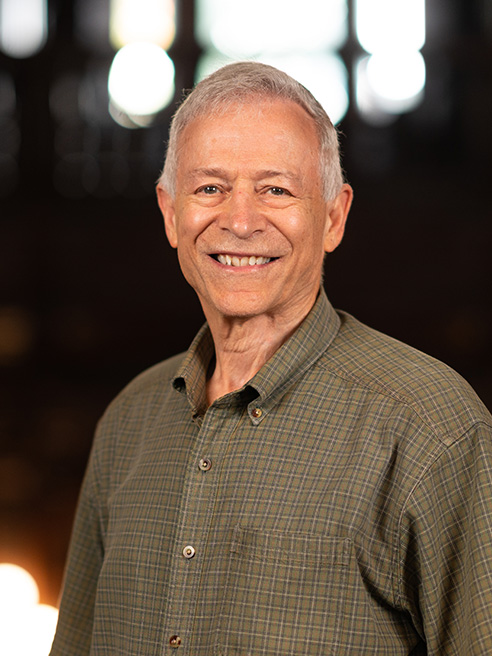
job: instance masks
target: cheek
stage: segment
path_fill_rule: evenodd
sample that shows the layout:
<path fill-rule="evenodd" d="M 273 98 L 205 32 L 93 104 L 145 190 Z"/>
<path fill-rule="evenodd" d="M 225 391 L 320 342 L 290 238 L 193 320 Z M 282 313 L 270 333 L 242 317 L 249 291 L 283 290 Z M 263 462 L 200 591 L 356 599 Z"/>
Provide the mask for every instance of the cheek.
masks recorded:
<path fill-rule="evenodd" d="M 188 243 L 196 241 L 206 230 L 213 220 L 213 218 L 210 211 L 206 212 L 203 208 L 199 211 L 189 208 L 187 208 L 180 213 L 178 224 L 178 237 Z"/>
<path fill-rule="evenodd" d="M 307 252 L 314 256 L 319 252 L 324 253 L 324 247 L 323 247 L 326 228 L 325 222 L 319 213 L 314 213 L 298 217 L 290 217 L 285 226 L 286 231 L 285 233 L 293 244 L 302 248 L 303 252 Z"/>
<path fill-rule="evenodd" d="M 269 217 L 272 224 L 278 232 L 284 236 L 291 244 L 295 245 L 310 239 L 313 226 L 313 218 L 302 213 L 293 208 L 275 212 L 275 214 L 271 213 Z"/>
<path fill-rule="evenodd" d="M 180 267 L 181 272 L 183 276 L 190 286 L 195 289 L 200 279 L 200 277 L 196 269 L 194 258 L 190 257 L 189 252 L 188 252 L 180 246 L 178 246 L 177 251 L 178 260 Z"/>

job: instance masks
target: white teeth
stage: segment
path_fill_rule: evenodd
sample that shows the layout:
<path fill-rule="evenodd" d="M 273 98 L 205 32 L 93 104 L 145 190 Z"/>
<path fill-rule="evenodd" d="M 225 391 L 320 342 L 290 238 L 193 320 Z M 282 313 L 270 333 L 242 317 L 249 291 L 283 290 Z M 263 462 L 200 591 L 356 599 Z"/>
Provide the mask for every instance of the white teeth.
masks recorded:
<path fill-rule="evenodd" d="M 261 265 L 270 262 L 271 258 L 263 257 L 250 256 L 250 257 L 245 256 L 240 258 L 236 256 L 232 256 L 225 254 L 218 254 L 217 259 L 221 264 L 229 266 L 239 267 Z"/>

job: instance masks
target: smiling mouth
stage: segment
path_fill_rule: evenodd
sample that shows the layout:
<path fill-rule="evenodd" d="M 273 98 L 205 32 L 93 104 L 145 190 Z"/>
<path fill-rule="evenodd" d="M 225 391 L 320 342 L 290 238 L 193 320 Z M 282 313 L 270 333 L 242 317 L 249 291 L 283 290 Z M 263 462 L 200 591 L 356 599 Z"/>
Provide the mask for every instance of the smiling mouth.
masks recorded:
<path fill-rule="evenodd" d="M 236 267 L 241 267 L 263 265 L 268 263 L 278 258 L 259 256 L 233 256 L 226 254 L 217 254 L 211 256 L 221 264 Z"/>

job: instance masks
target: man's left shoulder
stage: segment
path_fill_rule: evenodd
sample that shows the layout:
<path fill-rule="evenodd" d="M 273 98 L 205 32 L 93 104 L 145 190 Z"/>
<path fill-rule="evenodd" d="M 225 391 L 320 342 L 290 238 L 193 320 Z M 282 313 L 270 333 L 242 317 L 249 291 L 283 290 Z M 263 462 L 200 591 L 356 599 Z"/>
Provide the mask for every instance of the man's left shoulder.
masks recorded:
<path fill-rule="evenodd" d="M 400 341 L 371 328 L 345 312 L 339 312 L 341 323 L 339 332 L 326 355 L 332 366 L 336 367 L 340 373 L 373 393 L 390 396 L 397 402 L 411 407 L 434 427 L 440 427 L 446 434 L 448 430 L 456 436 L 455 430 L 463 431 L 477 423 L 484 422 L 491 426 L 492 417 L 469 383 L 448 365 Z"/>

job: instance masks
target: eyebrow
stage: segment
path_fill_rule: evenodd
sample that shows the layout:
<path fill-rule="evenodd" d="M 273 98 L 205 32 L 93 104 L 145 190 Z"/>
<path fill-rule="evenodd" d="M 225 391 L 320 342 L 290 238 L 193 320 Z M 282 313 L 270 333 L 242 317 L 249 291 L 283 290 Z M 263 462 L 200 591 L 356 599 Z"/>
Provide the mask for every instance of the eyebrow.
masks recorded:
<path fill-rule="evenodd" d="M 279 177 L 281 178 L 285 178 L 294 182 L 300 179 L 298 175 L 288 170 L 283 170 L 268 169 L 259 171 L 255 177 L 258 181 L 263 179 Z"/>
<path fill-rule="evenodd" d="M 187 173 L 186 178 L 192 179 L 198 177 L 202 176 L 211 177 L 226 178 L 225 170 L 218 168 L 199 167 L 199 168 L 193 170 Z"/>
<path fill-rule="evenodd" d="M 258 171 L 254 176 L 254 180 L 259 181 L 270 178 L 285 178 L 294 182 L 298 182 L 300 179 L 298 175 L 288 170 L 265 169 Z M 186 175 L 186 179 L 194 179 L 201 176 L 215 178 L 228 179 L 228 174 L 224 169 L 212 167 L 200 167 L 191 171 Z"/>

